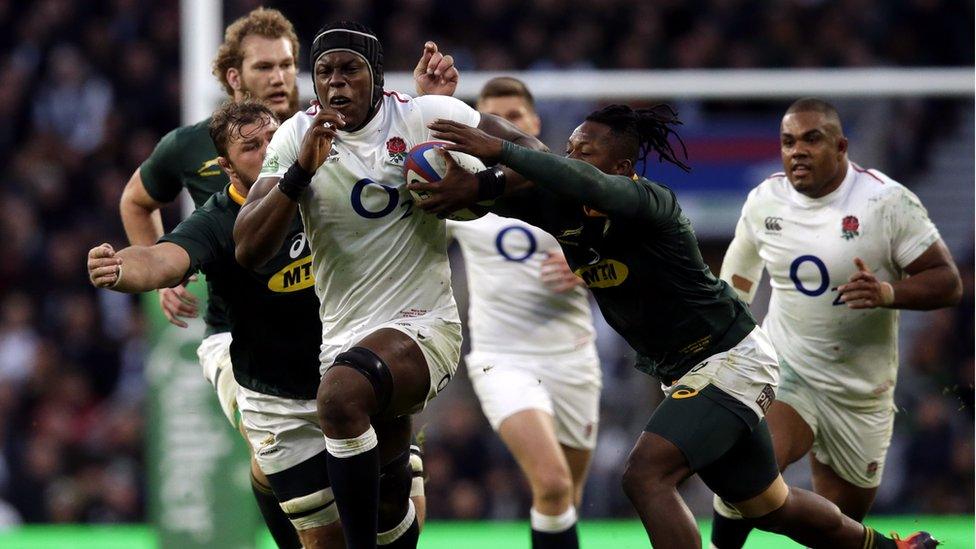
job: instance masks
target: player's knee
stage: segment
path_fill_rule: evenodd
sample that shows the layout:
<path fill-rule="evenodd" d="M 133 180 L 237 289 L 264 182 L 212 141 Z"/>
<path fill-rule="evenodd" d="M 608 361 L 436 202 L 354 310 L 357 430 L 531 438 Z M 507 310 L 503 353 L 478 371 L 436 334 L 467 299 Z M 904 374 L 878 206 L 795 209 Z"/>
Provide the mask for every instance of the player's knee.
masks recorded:
<path fill-rule="evenodd" d="M 369 390 L 368 386 L 358 386 L 361 390 L 355 390 L 358 385 L 346 383 L 341 378 L 347 378 L 351 376 L 360 376 L 356 372 L 350 369 L 344 368 L 334 372 L 330 371 L 320 384 L 317 396 L 317 409 L 320 425 L 343 425 L 360 420 L 369 416 L 368 395 L 360 394 Z M 355 382 L 360 380 L 354 377 Z"/>
<path fill-rule="evenodd" d="M 540 500 L 549 503 L 556 503 L 571 502 L 573 495 L 573 483 L 568 471 L 560 468 L 555 468 L 544 472 L 533 479 L 532 486 L 534 499 Z"/>
<path fill-rule="evenodd" d="M 622 486 L 625 493 L 632 502 L 636 502 L 644 496 L 651 495 L 661 490 L 663 485 L 646 464 L 638 463 L 633 460 L 629 460 L 622 476 Z"/>

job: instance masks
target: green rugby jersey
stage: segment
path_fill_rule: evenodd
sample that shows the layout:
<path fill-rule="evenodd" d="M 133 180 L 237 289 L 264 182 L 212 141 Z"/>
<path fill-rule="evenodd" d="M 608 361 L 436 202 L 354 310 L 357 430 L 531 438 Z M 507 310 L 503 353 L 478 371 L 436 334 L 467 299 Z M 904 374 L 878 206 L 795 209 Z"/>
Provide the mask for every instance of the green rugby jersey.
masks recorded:
<path fill-rule="evenodd" d="M 709 356 L 730 349 L 746 337 L 756 324 L 748 309 L 727 284 L 713 275 L 703 260 L 692 227 L 670 189 L 646 179 L 607 175 L 588 163 L 505 143 L 500 162 L 535 182 L 535 186 L 497 200 L 492 210 L 499 215 L 519 218 L 550 232 L 560 243 L 569 264 L 592 291 L 607 322 L 638 352 L 637 368 L 670 384 Z M 586 216 L 583 205 L 603 213 L 606 217 Z"/>
<path fill-rule="evenodd" d="M 190 265 L 186 277 L 201 269 L 206 274 L 213 293 L 224 298 L 231 323 L 232 342 L 230 349 L 235 378 L 241 386 L 262 393 L 293 399 L 315 399 L 319 381 L 319 355 L 322 332 L 318 300 L 315 293 L 310 251 L 300 218 L 296 216 L 283 246 L 265 265 L 255 270 L 248 270 L 236 263 L 233 236 L 233 225 L 244 199 L 232 192 L 229 185 L 227 189 L 216 194 L 159 241 L 177 244 L 190 255 Z"/>
<path fill-rule="evenodd" d="M 218 154 L 209 134 L 208 126 L 210 118 L 195 124 L 181 127 L 171 131 L 162 138 L 152 153 L 139 168 L 142 181 L 148 195 L 158 202 L 167 203 L 174 201 L 185 186 L 196 207 L 200 207 L 214 194 L 220 192 L 230 181 L 217 163 Z M 206 322 L 208 335 L 231 330 L 226 314 L 226 304 L 210 290 L 208 285 L 208 303 L 204 318 Z"/>

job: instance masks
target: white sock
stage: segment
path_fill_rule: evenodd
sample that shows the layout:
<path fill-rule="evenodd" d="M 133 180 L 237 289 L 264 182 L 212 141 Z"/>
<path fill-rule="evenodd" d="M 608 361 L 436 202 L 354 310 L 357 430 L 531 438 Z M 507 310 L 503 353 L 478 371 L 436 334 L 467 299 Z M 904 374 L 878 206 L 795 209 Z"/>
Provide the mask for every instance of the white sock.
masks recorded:
<path fill-rule="evenodd" d="M 539 512 L 534 508 L 530 509 L 530 516 L 531 528 L 539 532 L 548 533 L 557 533 L 565 531 L 572 527 L 577 521 L 577 513 L 572 504 L 566 511 L 559 515 L 555 516 L 546 515 Z"/>

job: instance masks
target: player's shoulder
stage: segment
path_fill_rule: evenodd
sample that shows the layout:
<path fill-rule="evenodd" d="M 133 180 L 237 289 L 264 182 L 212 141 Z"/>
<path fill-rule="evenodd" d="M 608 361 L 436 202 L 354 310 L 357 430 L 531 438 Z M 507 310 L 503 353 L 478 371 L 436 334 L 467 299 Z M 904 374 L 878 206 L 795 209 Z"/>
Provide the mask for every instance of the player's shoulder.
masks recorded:
<path fill-rule="evenodd" d="M 854 173 L 854 192 L 859 200 L 866 200 L 883 204 L 907 200 L 917 202 L 917 197 L 908 188 L 879 170 L 871 168 L 865 168 L 851 161 L 850 168 Z"/>
<path fill-rule="evenodd" d="M 213 147 L 209 132 L 210 117 L 196 123 L 178 127 L 166 133 L 160 140 L 156 149 L 175 151 L 180 151 L 192 147 L 197 147 L 201 142 L 208 143 Z"/>
<path fill-rule="evenodd" d="M 789 196 L 791 185 L 785 173 L 783 172 L 776 172 L 768 176 L 764 179 L 749 192 L 745 205 L 747 207 L 760 203 L 768 201 L 782 200 Z"/>
<path fill-rule="evenodd" d="M 276 137 L 279 133 L 283 136 L 302 136 L 311 125 L 314 117 L 320 108 L 317 104 L 316 103 L 304 110 L 299 110 L 281 124 L 275 134 Z"/>
<path fill-rule="evenodd" d="M 426 95 L 417 97 L 411 98 L 405 104 L 429 117 L 455 118 L 463 113 L 468 114 L 477 112 L 464 102 L 452 96 L 434 95 Z M 398 97 L 397 101 L 399 101 L 399 95 L 394 92 L 394 97 Z"/>

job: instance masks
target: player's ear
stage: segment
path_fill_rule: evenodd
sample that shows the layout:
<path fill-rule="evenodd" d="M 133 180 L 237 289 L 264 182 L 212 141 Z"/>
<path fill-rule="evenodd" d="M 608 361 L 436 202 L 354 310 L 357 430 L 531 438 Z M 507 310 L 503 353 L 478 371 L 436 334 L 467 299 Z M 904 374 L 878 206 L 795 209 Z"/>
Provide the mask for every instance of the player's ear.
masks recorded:
<path fill-rule="evenodd" d="M 242 89 L 241 80 L 241 71 L 234 67 L 230 67 L 232 68 L 227 69 L 225 76 L 227 81 L 231 88 L 235 91 L 239 91 Z"/>
<path fill-rule="evenodd" d="M 617 161 L 615 168 L 615 174 L 618 175 L 630 176 L 634 174 L 634 164 L 632 160 L 628 159 L 622 159 Z"/>
<path fill-rule="evenodd" d="M 841 135 L 838 139 L 838 146 L 837 144 L 838 153 L 842 154 L 846 154 L 848 151 L 848 139 Z"/>
<path fill-rule="evenodd" d="M 230 177 L 235 177 L 236 173 L 233 167 L 230 163 L 226 158 L 222 156 L 217 156 L 217 162 L 221 169 Z"/>

